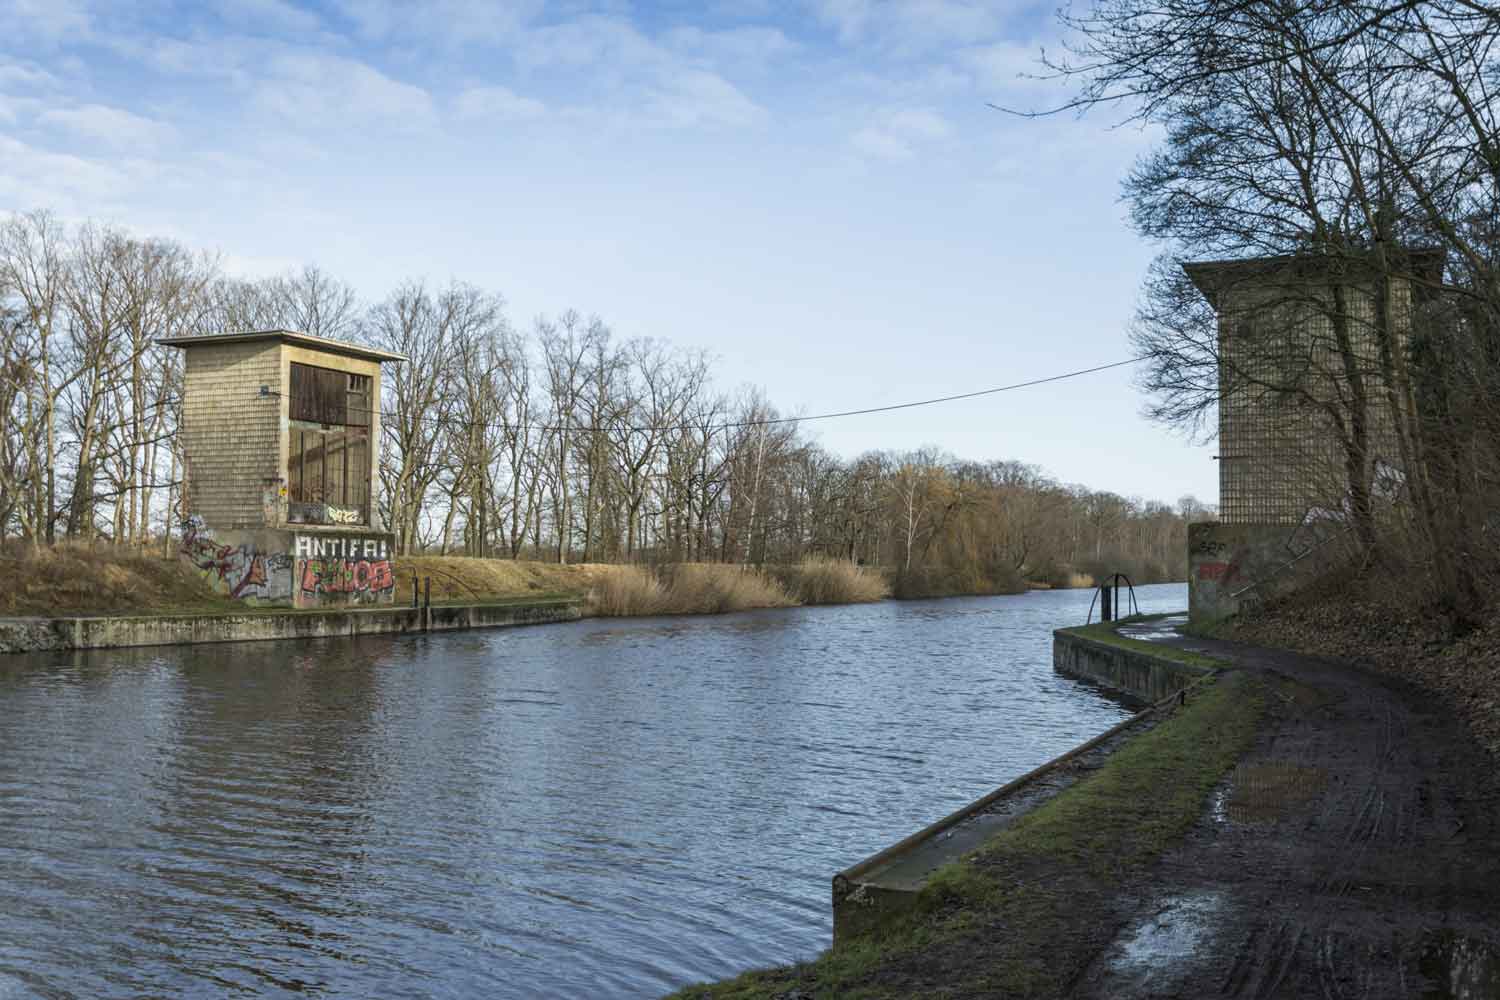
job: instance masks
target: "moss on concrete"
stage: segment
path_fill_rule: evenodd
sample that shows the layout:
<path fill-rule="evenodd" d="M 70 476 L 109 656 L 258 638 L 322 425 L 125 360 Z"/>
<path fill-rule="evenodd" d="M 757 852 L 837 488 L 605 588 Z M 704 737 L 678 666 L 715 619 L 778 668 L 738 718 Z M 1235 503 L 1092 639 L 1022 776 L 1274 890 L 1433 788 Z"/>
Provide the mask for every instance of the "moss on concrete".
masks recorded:
<path fill-rule="evenodd" d="M 1123 625 L 1157 620 L 1167 617 L 1166 615 L 1139 615 L 1113 622 L 1105 622 L 1065 629 L 1059 631 L 1191 666 L 1211 670 L 1217 669 L 1223 665 L 1210 657 L 1191 651 L 1135 639 L 1120 635 L 1117 629 Z"/>
<path fill-rule="evenodd" d="M 1000 833 L 966 858 L 939 871 L 922 891 L 916 908 L 867 936 L 841 943 L 811 962 L 745 974 L 724 982 L 689 987 L 674 995 L 685 1000 L 772 1000 L 779 997 L 854 998 L 976 996 L 1059 997 L 1107 939 L 1110 894 L 1180 840 L 1199 817 L 1212 788 L 1252 742 L 1265 703 L 1261 685 L 1246 675 L 1230 672 L 1196 690 L 1183 708 L 1149 732 L 1127 744 L 1094 774 Z"/>

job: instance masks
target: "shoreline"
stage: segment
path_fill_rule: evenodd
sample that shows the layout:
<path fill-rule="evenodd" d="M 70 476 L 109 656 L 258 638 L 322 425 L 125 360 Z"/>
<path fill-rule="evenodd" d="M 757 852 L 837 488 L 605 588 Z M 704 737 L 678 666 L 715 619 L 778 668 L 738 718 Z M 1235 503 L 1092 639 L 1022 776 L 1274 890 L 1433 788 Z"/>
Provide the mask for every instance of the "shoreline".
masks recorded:
<path fill-rule="evenodd" d="M 1131 881 L 1199 817 L 1199 803 L 1248 744 L 1263 707 L 1259 688 L 1239 672 L 1224 672 L 1219 661 L 1189 653 L 1178 654 L 1116 633 L 1114 623 L 1054 630 L 1054 668 L 1144 704 L 1138 713 L 958 811 L 833 876 L 834 943 L 815 959 L 689 986 L 669 995 L 676 1000 L 770 1000 L 785 997 L 972 995 L 1028 997 L 1061 996 L 1106 932 L 1100 900 Z M 1136 684 L 1118 669 L 1118 660 L 1176 677 L 1164 699 L 1158 683 Z"/>
<path fill-rule="evenodd" d="M 1432 696 L 1349 663 L 1185 634 L 1170 621 L 1135 630 L 1127 623 L 1058 630 L 1054 666 L 1098 643 L 1092 664 L 1128 689 L 1143 656 L 1164 669 L 1208 659 L 1214 676 L 1166 701 L 1166 716 L 1122 741 L 1059 791 L 1023 801 L 939 866 L 920 864 L 922 878 L 910 886 L 847 886 L 868 919 L 836 920 L 834 946 L 813 959 L 686 987 L 671 995 L 682 1000 L 980 995 L 1030 998 L 1218 995 L 1228 980 L 1257 995 L 1322 995 L 1330 982 L 1363 981 L 1370 995 L 1395 995 L 1440 986 L 1493 986 L 1500 961 L 1500 918 L 1486 889 L 1500 877 L 1500 841 L 1481 748 Z M 959 841 L 963 829 L 955 826 L 936 833 Z"/>
<path fill-rule="evenodd" d="M 588 594 L 569 593 L 484 597 L 468 602 L 441 600 L 428 605 L 398 604 L 369 605 L 319 609 L 301 609 L 247 605 L 241 608 L 213 607 L 32 616 L 24 615 L 0 616 L 0 655 L 175 645 L 353 636 L 365 634 L 401 634 L 570 622 L 590 618 L 634 619 L 725 614 L 778 607 L 824 607 L 854 604 L 1025 595 L 1031 589 L 1017 591 L 913 596 L 887 596 L 874 601 L 837 601 L 726 607 L 692 611 L 666 609 L 639 614 L 604 614 L 591 607 Z M 1049 590 L 1087 588 L 1044 588 Z"/>

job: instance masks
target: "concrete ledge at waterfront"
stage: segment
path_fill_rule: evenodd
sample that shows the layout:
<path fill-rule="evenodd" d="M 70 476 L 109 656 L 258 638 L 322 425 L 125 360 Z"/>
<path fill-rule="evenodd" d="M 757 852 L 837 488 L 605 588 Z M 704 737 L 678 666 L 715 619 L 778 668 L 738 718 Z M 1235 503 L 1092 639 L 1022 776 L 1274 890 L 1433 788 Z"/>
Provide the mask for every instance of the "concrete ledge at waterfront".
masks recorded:
<path fill-rule="evenodd" d="M 535 601 L 432 605 L 425 608 L 383 606 L 311 611 L 249 611 L 242 613 L 165 614 L 118 616 L 0 618 L 0 652 L 26 652 L 324 637 L 502 627 L 572 621 L 582 618 L 582 599 L 561 598 Z"/>
<path fill-rule="evenodd" d="M 1197 681 L 1210 671 L 1193 657 L 1173 648 L 1148 643 L 1119 633 L 1118 628 L 1132 629 L 1151 625 L 1151 619 L 1137 619 L 1054 631 L 1053 663 L 1056 673 L 1089 682 L 1137 703 L 1154 703 L 1168 698 Z"/>
<path fill-rule="evenodd" d="M 1213 677 L 1213 668 L 1181 658 L 1181 652 L 1116 635 L 1114 626 L 1102 625 L 1083 630 L 1059 630 L 1054 633 L 1054 666 L 1060 673 L 1085 679 L 1148 706 L 1127 720 L 834 876 L 832 894 L 835 944 L 866 933 L 913 906 L 925 885 L 938 870 L 982 845 L 989 838 L 1099 768 L 1124 743 L 1151 730 L 1177 703 L 1185 700 L 1188 689 Z"/>

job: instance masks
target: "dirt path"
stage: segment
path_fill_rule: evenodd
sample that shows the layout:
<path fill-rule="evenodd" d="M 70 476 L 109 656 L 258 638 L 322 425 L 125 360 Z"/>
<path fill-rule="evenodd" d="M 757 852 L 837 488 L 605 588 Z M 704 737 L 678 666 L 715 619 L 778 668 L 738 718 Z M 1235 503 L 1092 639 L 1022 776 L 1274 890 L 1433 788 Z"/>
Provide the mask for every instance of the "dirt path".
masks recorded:
<path fill-rule="evenodd" d="M 1211 654 L 1267 680 L 1274 694 L 1256 744 L 1214 794 L 1208 810 L 1186 840 L 1109 906 L 1121 930 L 1075 983 L 1079 997 L 1500 998 L 1500 810 L 1492 764 L 1433 700 L 1414 687 L 1337 662 L 1225 642 L 1175 637 L 1162 642 Z"/>

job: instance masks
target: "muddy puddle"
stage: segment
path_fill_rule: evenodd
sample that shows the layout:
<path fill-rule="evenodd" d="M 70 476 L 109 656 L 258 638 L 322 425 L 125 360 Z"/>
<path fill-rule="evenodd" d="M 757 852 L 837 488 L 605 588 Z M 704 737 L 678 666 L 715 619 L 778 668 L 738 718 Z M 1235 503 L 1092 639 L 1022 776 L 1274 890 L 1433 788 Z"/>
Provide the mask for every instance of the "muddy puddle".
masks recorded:
<path fill-rule="evenodd" d="M 1311 802 L 1321 795 L 1327 783 L 1327 775 L 1324 770 L 1288 761 L 1267 761 L 1238 764 L 1229 779 L 1216 790 L 1211 800 L 1210 815 L 1217 823 L 1262 824 L 1275 822 L 1299 807 Z"/>
<path fill-rule="evenodd" d="M 1148 621 L 1124 625 L 1117 629 L 1120 635 L 1142 641 L 1160 641 L 1179 637 L 1179 629 L 1187 624 L 1189 617 L 1185 614 L 1175 614 Z"/>
<path fill-rule="evenodd" d="M 1152 911 L 1121 935 L 1106 958 L 1102 972 L 1102 984 L 1107 995 L 1153 995 L 1169 991 L 1174 982 L 1187 981 L 1200 960 L 1214 953 L 1213 943 L 1218 928 L 1224 925 L 1229 905 L 1228 896 L 1222 891 L 1205 889 L 1192 891 L 1160 900 Z"/>

